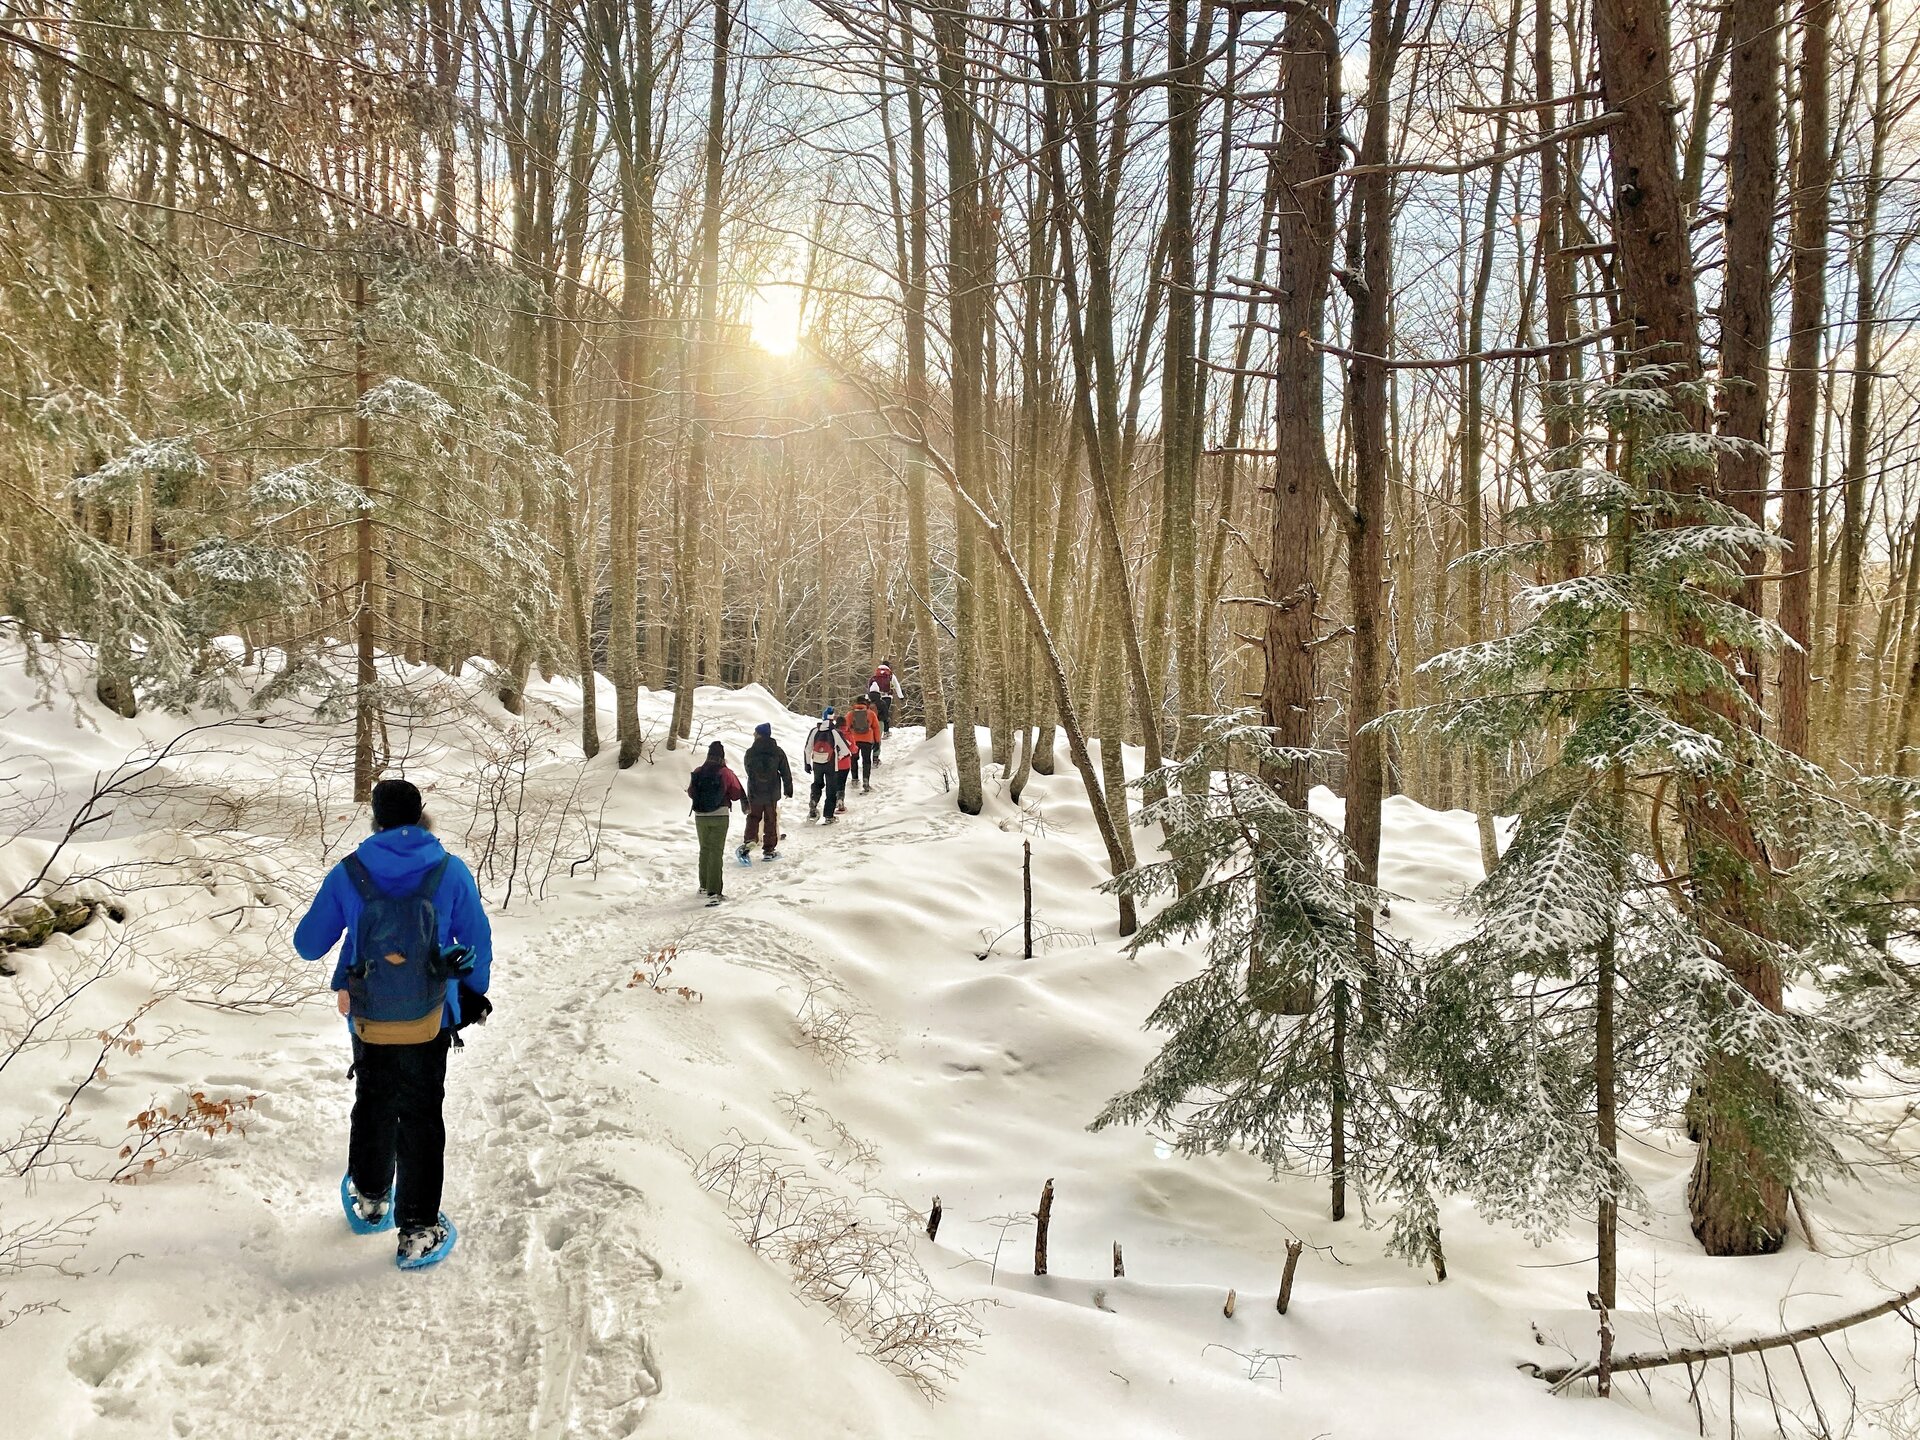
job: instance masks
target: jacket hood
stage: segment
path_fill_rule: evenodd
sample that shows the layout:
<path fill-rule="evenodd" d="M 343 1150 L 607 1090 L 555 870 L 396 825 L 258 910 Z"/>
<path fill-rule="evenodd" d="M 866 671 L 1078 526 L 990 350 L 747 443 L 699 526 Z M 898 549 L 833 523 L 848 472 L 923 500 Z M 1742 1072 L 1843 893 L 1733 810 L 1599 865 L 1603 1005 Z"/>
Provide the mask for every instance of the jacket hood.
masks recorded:
<path fill-rule="evenodd" d="M 356 854 L 381 887 L 391 892 L 402 892 L 410 888 L 447 854 L 437 837 L 423 827 L 411 825 L 380 831 L 363 840 L 356 849 Z"/>

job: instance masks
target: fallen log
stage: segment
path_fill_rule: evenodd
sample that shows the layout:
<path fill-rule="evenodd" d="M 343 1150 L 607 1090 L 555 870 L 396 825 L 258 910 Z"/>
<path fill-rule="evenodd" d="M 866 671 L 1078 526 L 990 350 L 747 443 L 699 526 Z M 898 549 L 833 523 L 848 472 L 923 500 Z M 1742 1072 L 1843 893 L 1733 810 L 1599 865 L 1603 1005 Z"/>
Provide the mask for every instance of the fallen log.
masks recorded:
<path fill-rule="evenodd" d="M 1718 1345 L 1686 1347 L 1660 1352 L 1649 1352 L 1613 1358 L 1606 1366 L 1609 1375 L 1681 1365 L 1692 1365 L 1798 1345 L 1894 1313 L 1901 1313 L 1909 1324 L 1920 1330 L 1920 1320 L 1904 1314 L 1906 1308 L 1920 1300 L 1920 1284 L 1867 1309 L 1787 1332 Z M 1519 1366 L 1557 1389 L 1599 1373 L 1598 1363 L 1588 1362 L 1549 1368 L 1528 1361 Z"/>

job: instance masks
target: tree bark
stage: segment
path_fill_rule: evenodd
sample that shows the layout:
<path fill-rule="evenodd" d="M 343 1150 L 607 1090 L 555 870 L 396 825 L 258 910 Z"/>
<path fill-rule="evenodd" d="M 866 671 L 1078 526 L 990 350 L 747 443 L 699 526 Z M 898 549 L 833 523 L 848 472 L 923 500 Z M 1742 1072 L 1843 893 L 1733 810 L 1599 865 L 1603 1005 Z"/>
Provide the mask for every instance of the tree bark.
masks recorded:
<path fill-rule="evenodd" d="M 1603 95 L 1626 118 L 1608 129 L 1615 192 L 1615 234 L 1624 308 L 1634 324 L 1637 358 L 1674 367 L 1683 376 L 1699 374 L 1700 350 L 1694 271 L 1675 161 L 1667 10 L 1658 0 L 1598 0 L 1594 14 Z M 1688 1191 L 1694 1231 L 1709 1254 L 1771 1253 L 1785 1240 L 1788 1178 L 1763 1140 L 1769 1114 L 1779 1103 L 1777 1082 L 1740 1058 L 1709 1055 L 1701 1080 L 1701 1138 Z M 1691 898 L 1732 979 L 1763 1007 L 1778 1012 L 1782 1005 L 1782 977 L 1765 949 L 1752 938 L 1763 933 L 1768 863 L 1733 785 L 1690 784 L 1682 788 L 1680 809 L 1691 853 L 1719 854 L 1710 874 L 1695 874 Z M 1696 476 L 1676 474 L 1666 482 L 1683 489 L 1700 484 Z M 1705 416 L 1688 412 L 1685 423 L 1701 429 Z M 1722 716 L 1737 727 L 1744 716 Z"/>
<path fill-rule="evenodd" d="M 1825 318 L 1825 279 L 1830 202 L 1829 57 L 1834 0 L 1811 0 L 1804 14 L 1799 61 L 1800 106 L 1792 201 L 1791 305 L 1786 363 L 1786 407 L 1781 466 L 1781 536 L 1786 543 L 1779 597 L 1779 624 L 1792 643 L 1781 655 L 1779 677 L 1779 739 L 1784 748 L 1803 756 L 1809 753 L 1811 656 L 1813 647 L 1812 577 L 1816 561 L 1813 540 L 1813 470 L 1819 420 L 1821 339 Z"/>

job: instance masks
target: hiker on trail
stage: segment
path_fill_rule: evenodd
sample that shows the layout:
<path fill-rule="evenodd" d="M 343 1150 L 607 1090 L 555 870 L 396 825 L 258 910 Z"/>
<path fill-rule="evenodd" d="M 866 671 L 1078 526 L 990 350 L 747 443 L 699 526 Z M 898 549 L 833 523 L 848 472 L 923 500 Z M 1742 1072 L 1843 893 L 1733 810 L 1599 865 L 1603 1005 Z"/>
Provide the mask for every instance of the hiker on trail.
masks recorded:
<path fill-rule="evenodd" d="M 835 711 L 830 705 L 822 713 L 821 720 L 808 735 L 803 751 L 803 762 L 812 779 L 808 819 L 820 818 L 824 795 L 824 823 L 834 824 L 844 783 L 842 778 L 851 760 L 851 748 L 840 728 L 835 724 Z"/>
<path fill-rule="evenodd" d="M 871 676 L 867 690 L 867 697 L 878 713 L 883 733 L 890 733 L 893 703 L 904 698 L 889 659 L 883 659 Z"/>
<path fill-rule="evenodd" d="M 845 747 L 837 762 L 836 775 L 838 812 L 844 817 L 849 811 L 848 796 L 850 783 L 858 760 L 858 749 L 849 732 L 849 716 L 843 713 L 836 717 L 835 725 L 837 732 Z"/>
<path fill-rule="evenodd" d="M 778 843 L 781 837 L 778 816 L 778 803 L 782 797 L 792 799 L 794 788 L 788 757 L 773 737 L 771 723 L 762 723 L 755 728 L 755 737 L 744 756 L 747 794 L 745 835 L 736 857 L 743 863 L 750 863 L 750 852 L 758 833 L 761 839 L 763 860 L 771 860 L 779 857 Z"/>
<path fill-rule="evenodd" d="M 328 873 L 292 940 L 302 959 L 317 961 L 341 943 L 330 985 L 351 1028 L 355 1087 L 346 1173 L 340 1191 L 350 1227 L 361 1235 L 398 1227 L 397 1265 L 420 1269 L 446 1257 L 458 1235 L 441 1208 L 446 1134 L 442 1109 L 448 1051 L 464 1025 L 483 1022 L 490 1011 L 491 930 L 472 873 L 431 834 L 419 789 L 401 778 L 376 783 L 371 798 L 374 833 Z"/>
<path fill-rule="evenodd" d="M 699 843 L 699 869 L 700 889 L 709 907 L 720 905 L 724 897 L 724 858 L 732 804 L 738 802 L 745 806 L 746 794 L 738 778 L 725 762 L 725 751 L 722 742 L 714 741 L 709 747 L 706 761 L 692 772 L 687 794 L 692 806 Z"/>
<path fill-rule="evenodd" d="M 871 770 L 880 764 L 880 751 L 883 729 L 878 712 L 863 698 L 852 705 L 847 718 L 846 734 L 850 743 L 856 747 L 852 770 L 858 773 L 863 793 L 870 790 Z"/>

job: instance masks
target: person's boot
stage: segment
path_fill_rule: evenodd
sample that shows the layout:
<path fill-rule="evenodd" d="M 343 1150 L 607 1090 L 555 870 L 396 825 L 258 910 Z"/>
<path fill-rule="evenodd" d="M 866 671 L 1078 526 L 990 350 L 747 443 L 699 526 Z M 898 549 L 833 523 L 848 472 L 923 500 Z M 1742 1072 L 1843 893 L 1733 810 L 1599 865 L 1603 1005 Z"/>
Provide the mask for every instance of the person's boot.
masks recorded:
<path fill-rule="evenodd" d="M 451 1252 L 457 1237 L 454 1227 L 443 1211 L 434 1224 L 425 1227 L 409 1228 L 402 1231 L 399 1236 L 396 1258 L 397 1265 L 403 1269 L 425 1268 L 438 1262 Z"/>
<path fill-rule="evenodd" d="M 392 1190 L 377 1197 L 363 1195 L 353 1184 L 349 1175 L 343 1179 L 341 1190 L 343 1206 L 351 1229 L 358 1234 L 375 1233 L 393 1228 Z"/>
<path fill-rule="evenodd" d="M 810 802 L 808 812 L 808 816 L 809 820 L 815 820 L 819 818 L 819 807 L 818 802 Z"/>

